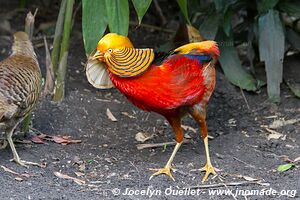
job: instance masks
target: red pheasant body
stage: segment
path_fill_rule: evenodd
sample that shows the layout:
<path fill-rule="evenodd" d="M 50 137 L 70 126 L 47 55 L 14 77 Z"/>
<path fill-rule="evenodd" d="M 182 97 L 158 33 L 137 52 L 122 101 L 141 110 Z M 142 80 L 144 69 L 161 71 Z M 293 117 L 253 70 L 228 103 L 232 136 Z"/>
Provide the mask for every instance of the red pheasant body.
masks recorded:
<path fill-rule="evenodd" d="M 168 57 L 159 65 L 152 64 L 146 72 L 138 76 L 127 78 L 120 77 L 110 72 L 110 77 L 113 83 L 133 104 L 142 109 L 148 111 L 153 111 L 164 115 L 173 111 L 180 107 L 191 106 L 208 100 L 214 88 L 215 82 L 215 72 L 214 67 L 206 67 L 206 64 L 202 64 L 198 59 L 181 54 L 177 54 Z"/>

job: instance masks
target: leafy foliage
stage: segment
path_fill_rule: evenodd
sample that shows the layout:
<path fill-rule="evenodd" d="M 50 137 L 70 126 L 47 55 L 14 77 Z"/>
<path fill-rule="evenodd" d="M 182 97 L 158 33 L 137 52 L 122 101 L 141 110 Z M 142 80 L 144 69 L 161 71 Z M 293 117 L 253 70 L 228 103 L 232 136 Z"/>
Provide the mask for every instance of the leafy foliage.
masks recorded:
<path fill-rule="evenodd" d="M 268 91 L 269 97 L 272 101 L 276 102 L 280 102 L 280 85 L 282 81 L 283 67 L 284 47 L 284 43 L 285 39 L 284 34 L 283 27 L 280 20 L 278 11 L 270 9 L 267 14 L 260 16 L 258 24 L 259 30 L 259 52 L 261 61 L 265 61 L 266 69 L 268 84 Z"/>
<path fill-rule="evenodd" d="M 191 25 L 190 19 L 189 21 L 188 11 L 187 4 L 187 0 L 177 0 L 177 2 L 185 18 L 189 25 L 190 23 Z"/>
<path fill-rule="evenodd" d="M 128 32 L 129 22 L 129 13 L 128 0 L 106 0 L 106 6 L 108 22 L 110 32 L 118 33 L 118 34 L 127 36 Z"/>
<path fill-rule="evenodd" d="M 277 170 L 280 172 L 284 172 L 296 166 L 294 165 L 296 164 L 290 163 L 286 164 L 285 164 L 278 166 Z"/>
<path fill-rule="evenodd" d="M 138 19 L 140 25 L 141 24 L 143 17 L 147 11 L 152 1 L 153 0 L 132 0 L 134 6 L 137 14 L 138 15 Z"/>
<path fill-rule="evenodd" d="M 106 29 L 108 21 L 107 20 L 106 9 L 106 5 L 104 0 L 101 5 L 97 2 L 99 1 L 82 0 L 82 20 L 83 38 L 84 42 L 85 50 L 87 54 L 90 54 L 95 47 L 100 38 L 104 33 Z M 93 27 L 93 29 L 91 28 L 89 27 Z"/>
<path fill-rule="evenodd" d="M 243 89 L 255 91 L 260 88 L 262 82 L 255 79 L 255 74 L 254 61 L 260 60 L 265 63 L 266 68 L 269 99 L 274 102 L 280 101 L 280 85 L 282 81 L 283 61 L 286 46 L 285 41 L 287 40 L 294 48 L 299 50 L 299 43 L 300 35 L 290 28 L 286 32 L 280 15 L 284 12 L 287 15 L 295 18 L 300 17 L 300 2 L 295 0 L 258 0 L 254 1 L 234 0 L 227 1 L 223 0 L 214 0 L 200 10 L 203 14 L 197 21 L 193 22 L 201 24 L 199 30 L 204 37 L 208 39 L 215 39 L 219 42 L 221 51 L 220 64 L 226 76 L 233 84 L 238 86 Z M 247 52 L 247 57 L 250 64 L 250 70 L 246 70 L 241 64 L 237 55 L 237 51 L 232 47 L 235 45 L 244 46 Z M 199 9 L 204 1 L 191 0 L 192 8 L 191 6 L 189 12 L 194 13 L 193 8 Z M 231 41 L 232 46 L 223 46 L 224 42 L 227 44 L 228 40 Z M 221 38 L 216 32 L 223 33 Z M 259 55 L 254 53 L 259 51 Z M 194 5 L 198 3 L 198 7 Z"/>

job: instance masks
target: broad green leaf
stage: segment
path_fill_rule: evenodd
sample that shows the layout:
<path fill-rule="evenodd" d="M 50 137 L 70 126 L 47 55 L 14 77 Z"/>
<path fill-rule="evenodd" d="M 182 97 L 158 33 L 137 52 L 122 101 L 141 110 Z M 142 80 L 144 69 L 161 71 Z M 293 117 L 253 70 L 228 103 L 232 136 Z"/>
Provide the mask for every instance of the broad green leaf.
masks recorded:
<path fill-rule="evenodd" d="M 271 9 L 273 9 L 275 7 L 279 0 L 256 0 L 257 2 L 257 8 L 259 12 L 260 13 L 264 13 Z"/>
<path fill-rule="evenodd" d="M 152 1 L 153 0 L 132 0 L 134 7 L 138 16 L 139 25 L 140 24 L 141 24 L 142 19 L 145 14 L 147 11 Z"/>
<path fill-rule="evenodd" d="M 92 0 L 82 0 L 82 26 L 84 45 L 86 53 L 86 54 L 90 54 L 95 48 L 98 42 L 103 35 L 106 29 L 107 25 L 106 9 L 105 2 L 104 0 L 90 1 Z"/>
<path fill-rule="evenodd" d="M 287 28 L 286 35 L 288 41 L 293 47 L 299 51 L 300 51 L 300 34 L 297 33 L 293 30 L 289 28 Z"/>
<path fill-rule="evenodd" d="M 224 0 L 214 0 L 215 7 L 217 11 L 218 12 L 224 11 L 223 12 L 227 9 L 227 8 L 229 4 L 229 2 Z"/>
<path fill-rule="evenodd" d="M 292 15 L 297 18 L 300 17 L 300 1 L 298 0 L 283 0 L 285 1 L 280 1 L 278 5 L 278 9 L 283 12 L 285 12 L 290 15 Z"/>
<path fill-rule="evenodd" d="M 200 25 L 199 30 L 200 34 L 206 39 L 214 40 L 218 30 L 219 22 L 219 15 L 217 14 L 213 14 L 215 15 L 209 15 L 207 19 L 205 19 L 203 23 Z"/>
<path fill-rule="evenodd" d="M 223 31 L 219 31 L 217 39 L 217 41 L 222 41 L 219 44 L 220 52 L 220 56 L 219 60 L 222 68 L 226 77 L 233 84 L 239 87 L 248 91 L 256 91 L 258 90 L 260 86 L 258 81 L 248 72 L 246 70 L 241 64 L 237 51 L 234 46 L 234 44 L 231 38 L 225 36 L 225 32 L 224 34 Z"/>
<path fill-rule="evenodd" d="M 181 11 L 183 14 L 185 18 L 188 23 L 188 24 L 192 24 L 191 23 L 189 19 L 187 5 L 187 0 L 177 0 L 177 2 L 181 10 Z"/>
<path fill-rule="evenodd" d="M 279 172 L 284 172 L 290 169 L 296 165 L 292 163 L 288 163 L 288 164 L 279 165 L 277 169 Z"/>
<path fill-rule="evenodd" d="M 267 77 L 267 87 L 269 99 L 274 102 L 280 102 L 280 85 L 282 81 L 283 66 L 284 48 L 285 38 L 284 33 L 283 26 L 280 20 L 279 13 L 278 11 L 270 10 L 267 14 L 260 16 L 258 25 L 259 31 L 259 48 L 260 60 L 265 62 L 265 65 Z"/>
<path fill-rule="evenodd" d="M 228 37 L 230 35 L 231 27 L 231 20 L 233 15 L 233 11 L 231 9 L 227 9 L 227 10 L 224 16 L 223 23 L 223 27 L 224 31 Z"/>
<path fill-rule="evenodd" d="M 128 32 L 129 24 L 129 11 L 128 0 L 106 0 L 106 6 L 108 22 L 110 32 L 117 33 L 121 35 L 127 36 Z"/>

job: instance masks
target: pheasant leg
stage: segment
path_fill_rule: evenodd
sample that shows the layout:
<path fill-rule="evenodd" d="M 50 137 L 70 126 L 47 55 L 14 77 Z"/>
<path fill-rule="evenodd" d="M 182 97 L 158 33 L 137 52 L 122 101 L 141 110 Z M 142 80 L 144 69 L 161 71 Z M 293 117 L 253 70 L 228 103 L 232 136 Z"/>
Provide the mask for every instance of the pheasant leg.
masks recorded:
<path fill-rule="evenodd" d="M 13 159 L 11 160 L 22 166 L 27 167 L 29 167 L 26 165 L 30 165 L 41 166 L 40 164 L 32 162 L 25 161 L 20 159 L 20 158 L 17 152 L 14 144 L 12 138 L 13 132 L 15 128 L 17 125 L 16 123 L 16 126 L 9 131 L 7 135 L 7 140 L 9 144 L 13 154 Z"/>
<path fill-rule="evenodd" d="M 150 176 L 149 180 L 150 180 L 155 176 L 162 174 L 167 174 L 165 175 L 169 176 L 174 182 L 175 180 L 171 172 L 172 168 L 171 165 L 176 154 L 182 144 L 182 142 L 178 143 L 178 141 L 167 163 L 163 168 L 159 169 L 150 168 L 149 170 L 158 171 L 156 172 Z"/>
<path fill-rule="evenodd" d="M 206 172 L 204 178 L 203 176 L 202 182 L 205 182 L 208 178 L 210 174 L 216 175 L 216 173 L 213 166 L 212 165 L 210 159 L 208 144 L 208 137 L 205 137 L 204 140 L 205 149 L 206 157 L 207 161 L 204 167 L 200 169 L 200 171 L 204 171 Z"/>

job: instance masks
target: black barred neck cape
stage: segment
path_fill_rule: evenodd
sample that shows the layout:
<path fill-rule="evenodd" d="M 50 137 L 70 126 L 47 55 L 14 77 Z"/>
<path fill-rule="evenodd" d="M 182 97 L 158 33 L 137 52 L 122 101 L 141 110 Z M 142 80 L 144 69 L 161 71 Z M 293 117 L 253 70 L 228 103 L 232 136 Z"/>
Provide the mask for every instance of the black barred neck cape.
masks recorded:
<path fill-rule="evenodd" d="M 146 71 L 151 64 L 154 59 L 154 53 L 153 49 L 146 48 L 146 49 L 124 48 L 120 49 L 115 49 L 105 55 L 105 62 L 108 67 L 108 70 L 115 75 L 116 75 L 120 77 L 132 77 L 137 76 L 141 74 Z"/>

